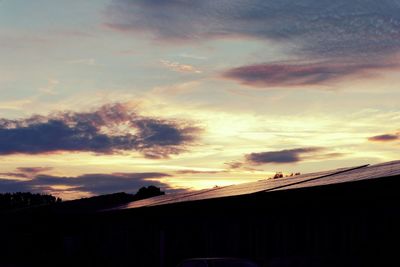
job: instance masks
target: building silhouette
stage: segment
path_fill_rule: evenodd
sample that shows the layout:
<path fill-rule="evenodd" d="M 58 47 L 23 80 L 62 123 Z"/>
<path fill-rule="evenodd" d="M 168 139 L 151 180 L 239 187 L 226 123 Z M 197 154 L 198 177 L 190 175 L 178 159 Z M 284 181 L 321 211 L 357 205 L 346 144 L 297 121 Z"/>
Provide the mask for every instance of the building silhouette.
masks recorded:
<path fill-rule="evenodd" d="M 400 219 L 399 191 L 400 179 L 400 160 L 376 165 L 366 165 L 275 179 L 267 179 L 245 184 L 220 187 L 197 191 L 163 195 L 147 199 L 122 204 L 114 202 L 110 205 L 97 205 L 91 208 L 73 208 L 64 203 L 0 215 L 1 262 L 15 266 L 108 266 L 173 267 L 185 258 L 206 257 L 235 257 L 251 259 L 262 266 L 399 266 L 398 250 Z"/>

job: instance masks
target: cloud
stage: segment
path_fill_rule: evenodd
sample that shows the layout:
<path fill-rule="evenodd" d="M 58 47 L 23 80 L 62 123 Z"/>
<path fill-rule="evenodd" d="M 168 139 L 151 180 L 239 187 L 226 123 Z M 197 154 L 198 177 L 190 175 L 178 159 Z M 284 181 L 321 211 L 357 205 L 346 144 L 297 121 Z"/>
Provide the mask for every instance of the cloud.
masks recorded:
<path fill-rule="evenodd" d="M 186 64 L 182 64 L 178 62 L 173 62 L 166 60 L 161 60 L 159 61 L 163 64 L 162 65 L 171 70 L 176 72 L 183 73 L 196 73 L 198 74 L 202 72 L 194 67 L 194 66 Z"/>
<path fill-rule="evenodd" d="M 161 41 L 173 43 L 199 42 L 229 37 L 245 38 L 270 41 L 281 44 L 292 49 L 286 52 L 302 61 L 293 64 L 285 62 L 273 64 L 269 63 L 241 66 L 225 71 L 222 76 L 253 87 L 314 85 L 326 83 L 349 77 L 366 77 L 380 70 L 397 67 L 395 54 L 400 52 L 400 3 L 396 0 L 375 1 L 371 0 L 340 0 L 336 1 L 322 0 L 277 1 L 273 0 L 214 0 L 192 1 L 174 0 L 170 1 L 158 0 L 113 0 L 107 10 L 106 25 L 112 29 L 129 34 L 146 33 Z M 193 72 L 192 66 L 169 62 L 164 62 L 171 70 Z M 315 62 L 309 64 L 311 58 Z"/>
<path fill-rule="evenodd" d="M 396 133 L 394 134 L 385 134 L 373 136 L 368 138 L 369 141 L 376 142 L 387 142 L 400 140 L 400 133 Z"/>
<path fill-rule="evenodd" d="M 176 171 L 177 174 L 181 174 L 185 175 L 186 174 L 216 174 L 221 173 L 226 171 L 206 171 L 196 170 L 186 169 L 184 170 L 180 170 Z"/>
<path fill-rule="evenodd" d="M 17 171 L 24 173 L 35 174 L 46 172 L 49 171 L 53 169 L 52 167 L 19 167 L 18 166 Z"/>
<path fill-rule="evenodd" d="M 32 189 L 27 182 L 23 181 L 6 179 L 0 178 L 0 193 L 17 192 L 34 192 L 30 189 Z"/>
<path fill-rule="evenodd" d="M 83 65 L 94 66 L 98 65 L 95 59 L 93 58 L 82 58 L 80 59 L 76 59 L 67 61 L 66 63 L 71 64 L 76 64 Z"/>
<path fill-rule="evenodd" d="M 268 64 L 269 63 L 243 66 L 228 70 L 223 73 L 223 77 L 225 78 L 234 80 L 246 85 L 257 87 L 293 86 L 316 85 L 336 81 L 346 77 L 363 76 L 369 76 L 371 72 L 375 72 L 380 69 L 390 68 L 394 66 L 389 64 L 366 63 L 326 62 L 322 62 L 318 63 L 312 63 L 290 64 L 286 63 Z"/>
<path fill-rule="evenodd" d="M 19 178 L 31 178 L 40 173 L 47 172 L 53 169 L 52 167 L 20 167 L 16 169 L 15 172 L 8 172 L 0 173 L 0 176 L 12 177 Z"/>
<path fill-rule="evenodd" d="M 58 86 L 60 82 L 56 79 L 49 79 L 46 86 L 39 88 L 39 91 L 45 94 L 53 95 L 56 94 L 56 90 L 55 90 L 57 86 Z"/>
<path fill-rule="evenodd" d="M 198 138 L 201 129 L 186 122 L 175 120 L 167 120 L 140 116 L 134 111 L 129 109 L 127 105 L 119 104 L 106 105 L 93 112 L 80 113 L 76 112 L 64 112 L 48 116 L 34 116 L 24 119 L 14 120 L 0 119 L 0 155 L 5 155 L 18 153 L 29 154 L 36 154 L 63 151 L 82 151 L 104 154 L 109 154 L 127 151 L 139 151 L 146 157 L 156 159 L 167 158 L 171 155 L 181 153 Z"/>
<path fill-rule="evenodd" d="M 86 192 L 95 195 L 122 192 L 135 193 L 140 187 L 145 186 L 154 185 L 163 188 L 168 188 L 168 185 L 162 182 L 151 180 L 149 179 L 157 179 L 171 176 L 167 173 L 149 172 L 147 173 L 123 173 L 101 174 L 86 174 L 74 177 L 61 177 L 41 174 L 37 175 L 31 180 L 20 181 L 0 178 L 0 192 L 17 192 L 26 191 L 38 193 L 57 191 L 73 191 Z M 66 187 L 62 189 L 57 189 L 57 185 Z"/>
<path fill-rule="evenodd" d="M 17 178 L 29 178 L 30 176 L 29 174 L 21 172 L 2 172 L 4 173 L 0 173 L 0 176 L 12 177 Z"/>
<path fill-rule="evenodd" d="M 324 151 L 327 149 L 320 147 L 307 147 L 305 148 L 301 148 L 291 149 L 276 151 L 264 152 L 252 153 L 245 155 L 246 163 L 253 165 L 259 165 L 271 163 L 279 164 L 290 163 L 294 163 L 302 161 L 306 159 L 313 158 L 319 158 L 336 157 L 340 155 L 336 153 L 325 154 Z"/>
<path fill-rule="evenodd" d="M 24 110 L 33 103 L 34 103 L 35 99 L 36 98 L 31 97 L 29 98 L 22 99 L 10 101 L 1 101 L 0 104 L 0 110 Z"/>
<path fill-rule="evenodd" d="M 368 0 L 361 1 L 357 0 L 301 0 L 297 1 L 253 0 L 248 1 L 236 0 L 213 0 L 193 1 L 173 0 L 169 1 L 159 0 L 114 0 L 107 10 L 107 26 L 113 29 L 127 33 L 134 32 L 149 33 L 158 39 L 174 41 L 190 41 L 195 42 L 229 36 L 237 36 L 270 40 L 295 44 L 297 53 L 304 53 L 322 57 L 345 56 L 358 57 L 365 55 L 386 55 L 399 50 L 400 44 L 400 3 L 396 0 L 384 0 L 380 1 Z"/>
<path fill-rule="evenodd" d="M 229 169 L 239 169 L 243 167 L 244 163 L 242 162 L 237 161 L 233 161 L 231 162 L 227 162 L 223 164 L 227 165 Z"/>
<path fill-rule="evenodd" d="M 245 163 L 247 162 L 236 161 L 232 161 L 230 162 L 226 162 L 223 164 L 227 165 L 227 170 L 225 171 L 231 172 L 229 171 L 236 170 L 241 170 L 253 172 L 259 171 L 263 171 L 263 170 L 248 166 L 249 165 Z M 251 164 L 254 165 L 256 164 Z"/>
<path fill-rule="evenodd" d="M 183 53 L 179 54 L 180 57 L 185 58 L 200 60 L 206 60 L 207 58 L 208 57 L 198 55 L 185 53 Z"/>

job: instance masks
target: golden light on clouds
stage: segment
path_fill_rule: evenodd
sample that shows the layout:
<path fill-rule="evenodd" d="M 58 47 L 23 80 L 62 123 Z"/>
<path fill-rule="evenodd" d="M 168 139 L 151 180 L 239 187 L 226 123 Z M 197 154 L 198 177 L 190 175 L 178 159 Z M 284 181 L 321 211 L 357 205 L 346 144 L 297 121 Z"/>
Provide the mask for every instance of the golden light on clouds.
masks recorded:
<path fill-rule="evenodd" d="M 271 16 L 269 9 L 257 8 L 256 20 L 247 20 L 255 9 L 245 2 L 207 5 L 199 9 L 194 2 L 180 5 L 172 1 L 166 9 L 145 0 L 134 2 L 115 0 L 121 8 L 111 9 L 108 2 L 100 1 L 78 7 L 68 1 L 48 2 L 48 8 L 39 9 L 33 1 L 22 4 L 17 1 L 5 1 L 1 9 L 8 16 L 0 16 L 0 58 L 0 167 L 3 174 L 0 179 L 5 188 L 28 190 L 32 184 L 12 184 L 13 180 L 33 179 L 39 184 L 41 175 L 52 178 L 84 178 L 113 180 L 108 190 L 73 188 L 61 184 L 45 187 L 52 193 L 70 198 L 110 193 L 116 188 L 134 191 L 150 181 L 163 188 L 202 188 L 263 179 L 276 173 L 307 172 L 398 159 L 399 141 L 395 135 L 400 129 L 399 57 L 398 20 L 389 5 L 369 2 L 359 7 L 362 16 L 348 10 L 349 5 L 340 5 L 332 9 L 315 6 L 311 9 L 293 10 L 296 6 L 276 4 L 280 16 Z M 326 18 L 337 16 L 337 9 L 345 21 L 358 21 L 350 26 Z M 116 173 L 134 174 L 131 183 L 123 184 Z M 30 10 L 36 19 L 20 18 L 22 10 Z M 310 15 L 319 17 L 323 30 L 310 21 Z M 57 24 L 49 23 L 49 15 L 57 17 Z M 289 17 L 297 13 L 295 28 Z M 164 16 L 156 16 L 150 12 L 171 13 Z M 73 20 L 78 11 L 86 15 Z M 19 168 L 33 171 L 29 175 Z M 132 19 L 132 9 L 136 17 Z"/>

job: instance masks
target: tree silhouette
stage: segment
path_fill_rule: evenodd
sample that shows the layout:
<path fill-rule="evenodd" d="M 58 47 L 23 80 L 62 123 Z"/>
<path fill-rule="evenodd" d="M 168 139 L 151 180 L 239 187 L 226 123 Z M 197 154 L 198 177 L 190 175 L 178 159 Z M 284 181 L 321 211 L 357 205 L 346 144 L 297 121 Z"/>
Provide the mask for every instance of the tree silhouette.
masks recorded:
<path fill-rule="evenodd" d="M 53 203 L 57 203 L 62 201 L 62 199 L 48 194 L 35 194 L 28 192 L 18 192 L 14 193 L 8 193 L 0 194 L 0 210 L 9 210 L 29 207 L 52 204 Z"/>
<path fill-rule="evenodd" d="M 141 187 L 136 194 L 129 194 L 122 192 L 85 198 L 63 202 L 62 206 L 57 206 L 64 210 L 69 210 L 85 212 L 92 210 L 100 210 L 105 208 L 123 204 L 129 202 L 166 194 L 161 189 L 153 185 Z M 16 193 L 6 193 L 0 194 L 0 211 L 11 210 L 46 205 L 62 202 L 62 199 L 48 194 L 36 194 L 28 192 L 18 192 Z"/>
<path fill-rule="evenodd" d="M 161 190 L 161 189 L 153 185 L 151 185 L 147 187 L 141 187 L 135 195 L 135 199 L 138 200 L 139 200 L 156 196 L 163 195 L 166 193 L 162 191 Z"/>

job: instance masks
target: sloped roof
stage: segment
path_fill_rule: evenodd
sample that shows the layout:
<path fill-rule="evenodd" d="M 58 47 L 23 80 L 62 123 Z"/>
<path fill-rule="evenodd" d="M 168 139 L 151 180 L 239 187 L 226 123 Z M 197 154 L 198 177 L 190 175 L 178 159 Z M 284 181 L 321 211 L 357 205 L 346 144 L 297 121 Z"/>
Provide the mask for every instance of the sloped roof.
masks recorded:
<path fill-rule="evenodd" d="M 173 194 L 169 194 L 133 202 L 120 206 L 115 209 L 129 209 L 165 205 L 176 203 L 202 200 L 220 198 L 266 192 L 284 190 L 289 190 L 308 187 L 321 186 L 371 179 L 375 179 L 400 175 L 400 160 L 373 165 L 364 165 L 319 172 L 275 179 L 267 179 L 253 182 L 201 190 Z"/>

